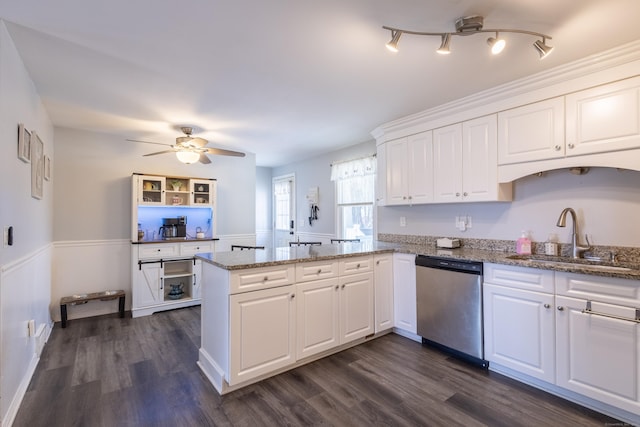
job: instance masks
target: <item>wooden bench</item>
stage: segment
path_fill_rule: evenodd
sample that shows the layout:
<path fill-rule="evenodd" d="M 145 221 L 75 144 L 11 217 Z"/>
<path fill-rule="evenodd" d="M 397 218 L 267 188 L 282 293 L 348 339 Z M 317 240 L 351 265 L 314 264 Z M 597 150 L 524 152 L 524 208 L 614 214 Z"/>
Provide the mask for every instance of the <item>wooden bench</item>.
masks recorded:
<path fill-rule="evenodd" d="M 124 318 L 125 295 L 125 290 L 111 290 L 107 291 L 84 294 L 77 294 L 75 295 L 62 297 L 60 301 L 61 323 L 62 328 L 65 328 L 67 323 L 67 305 L 77 305 L 84 304 L 90 301 L 98 300 L 103 301 L 113 300 L 117 298 L 119 299 L 119 313 L 121 318 Z"/>

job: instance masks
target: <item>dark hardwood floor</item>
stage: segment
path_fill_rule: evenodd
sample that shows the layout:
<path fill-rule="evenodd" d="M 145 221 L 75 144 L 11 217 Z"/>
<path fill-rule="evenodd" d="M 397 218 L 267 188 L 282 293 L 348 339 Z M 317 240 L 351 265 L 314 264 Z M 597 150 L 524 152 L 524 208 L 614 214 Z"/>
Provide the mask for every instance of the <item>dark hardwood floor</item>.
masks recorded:
<path fill-rule="evenodd" d="M 15 420 L 14 426 L 257 426 L 261 425 L 412 426 L 590 426 L 623 425 L 615 420 L 499 375 L 470 366 L 398 335 L 390 334 L 221 397 L 196 367 L 200 337 L 200 308 L 194 307 L 137 318 L 118 319 L 117 314 L 69 321 L 66 330 L 56 324 Z"/>

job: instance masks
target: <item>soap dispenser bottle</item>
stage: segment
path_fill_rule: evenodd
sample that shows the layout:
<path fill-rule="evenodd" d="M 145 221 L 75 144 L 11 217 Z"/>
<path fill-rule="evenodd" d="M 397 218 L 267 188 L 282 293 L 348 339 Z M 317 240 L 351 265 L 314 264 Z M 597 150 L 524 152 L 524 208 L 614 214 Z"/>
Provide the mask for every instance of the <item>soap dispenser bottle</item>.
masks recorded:
<path fill-rule="evenodd" d="M 516 250 L 517 254 L 526 255 L 530 255 L 531 253 L 531 241 L 528 237 L 525 231 L 523 230 L 520 238 L 517 240 L 516 245 Z"/>

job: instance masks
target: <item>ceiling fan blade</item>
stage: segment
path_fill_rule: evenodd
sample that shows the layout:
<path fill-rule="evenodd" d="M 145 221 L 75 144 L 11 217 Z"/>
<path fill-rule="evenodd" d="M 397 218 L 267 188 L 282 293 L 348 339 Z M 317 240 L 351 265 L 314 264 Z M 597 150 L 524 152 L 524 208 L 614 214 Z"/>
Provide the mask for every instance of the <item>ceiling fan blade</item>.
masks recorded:
<path fill-rule="evenodd" d="M 199 162 L 205 164 L 210 164 L 211 162 L 211 160 L 205 155 L 207 154 L 201 153 L 200 155 Z"/>
<path fill-rule="evenodd" d="M 144 156 L 150 156 L 162 154 L 168 153 L 172 153 L 176 151 L 177 150 L 163 150 L 165 151 L 156 152 L 143 155 Z"/>
<path fill-rule="evenodd" d="M 207 153 L 209 154 L 222 155 L 229 156 L 244 157 L 245 153 L 234 151 L 222 149 L 214 148 L 207 148 Z"/>
<path fill-rule="evenodd" d="M 151 144 L 169 146 L 173 146 L 170 144 L 156 142 L 146 141 L 131 139 L 126 139 L 127 141 L 144 143 Z"/>

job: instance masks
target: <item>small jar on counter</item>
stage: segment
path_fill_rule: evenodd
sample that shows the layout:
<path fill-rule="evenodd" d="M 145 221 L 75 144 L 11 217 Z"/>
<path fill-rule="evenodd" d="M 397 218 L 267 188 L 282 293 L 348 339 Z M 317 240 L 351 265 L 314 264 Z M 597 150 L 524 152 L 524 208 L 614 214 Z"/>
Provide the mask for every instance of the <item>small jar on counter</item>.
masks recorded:
<path fill-rule="evenodd" d="M 546 242 L 544 244 L 544 251 L 545 255 L 556 256 L 558 256 L 558 244 L 556 241 L 556 236 L 552 234 L 550 234 Z"/>

